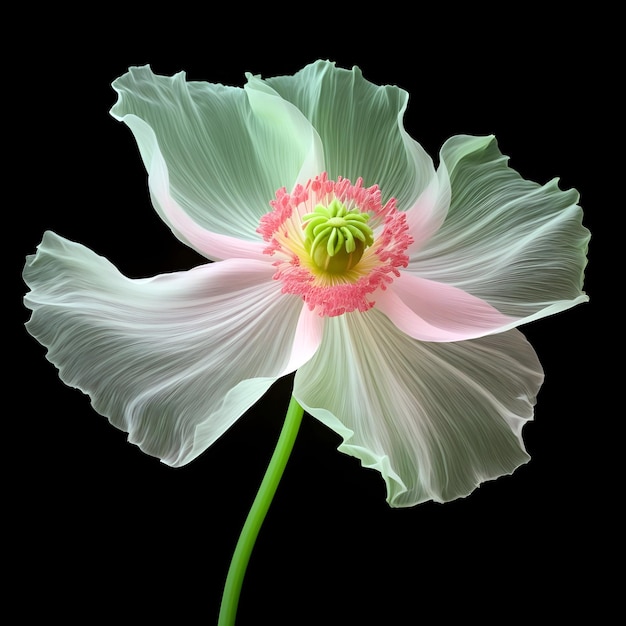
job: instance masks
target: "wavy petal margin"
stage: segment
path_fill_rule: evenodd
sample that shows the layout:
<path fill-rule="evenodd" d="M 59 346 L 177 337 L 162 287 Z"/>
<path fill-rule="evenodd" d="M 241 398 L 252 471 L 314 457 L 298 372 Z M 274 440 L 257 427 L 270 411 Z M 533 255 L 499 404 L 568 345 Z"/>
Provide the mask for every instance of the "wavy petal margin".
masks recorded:
<path fill-rule="evenodd" d="M 148 66 L 134 67 L 113 83 L 119 99 L 110 111 L 114 117 L 125 122 L 133 132 L 148 173 L 154 175 L 155 167 L 161 174 L 160 182 L 167 181 L 167 189 L 160 188 L 161 196 L 168 198 L 168 202 L 157 202 L 155 209 L 178 237 L 204 255 L 215 260 L 238 255 L 238 250 L 228 251 L 229 238 L 262 245 L 256 230 L 261 216 L 270 210 L 269 204 L 278 188 L 292 188 L 301 178 L 319 167 L 323 170 L 323 157 L 316 131 L 295 107 L 253 81 L 245 89 L 195 81 L 187 81 L 183 72 L 172 77 L 156 76 Z M 212 241 L 207 232 L 223 237 L 219 255 L 203 243 Z"/>
<path fill-rule="evenodd" d="M 48 349 L 47 358 L 57 366 L 62 381 L 89 394 L 95 410 L 108 417 L 112 424 L 129 433 L 129 441 L 172 466 L 185 465 L 205 450 L 266 392 L 275 379 L 294 370 L 312 357 L 321 339 L 321 326 L 297 297 L 280 295 L 280 285 L 272 279 L 273 267 L 268 263 L 237 259 L 201 266 L 190 271 L 162 275 L 148 279 L 131 280 L 121 275 L 111 263 L 84 247 L 47 232 L 35 255 L 28 258 L 23 277 L 31 289 L 24 301 L 33 312 L 26 328 Z"/>
<path fill-rule="evenodd" d="M 417 276 L 459 288 L 487 302 L 504 314 L 518 319 L 521 324 L 561 311 L 588 300 L 582 289 L 583 276 L 590 233 L 582 224 L 582 211 L 578 204 L 578 194 L 575 190 L 561 191 L 555 179 L 543 186 L 524 179 L 508 165 L 508 159 L 501 154 L 493 137 L 456 136 L 447 141 L 441 151 L 441 162 L 449 174 L 451 190 L 451 204 L 445 220 L 437 232 L 418 250 L 413 252 L 407 271 Z"/>
<path fill-rule="evenodd" d="M 265 82 L 283 98 L 296 106 L 314 126 L 323 144 L 326 170 L 332 180 L 340 176 L 355 182 L 361 176 L 365 186 L 378 185 L 385 200 L 395 196 L 399 210 L 406 210 L 415 204 L 419 196 L 431 184 L 436 175 L 432 161 L 419 144 L 406 133 L 402 121 L 408 102 L 408 93 L 395 86 L 378 86 L 364 79 L 358 66 L 350 70 L 338 68 L 330 61 L 318 61 L 305 67 L 294 75 L 268 78 Z"/>
<path fill-rule="evenodd" d="M 374 309 L 364 314 L 349 314 L 327 320 L 322 344 L 313 359 L 297 371 L 294 387 L 294 396 L 306 410 L 344 438 L 339 450 L 359 458 L 364 466 L 378 470 L 386 483 L 389 505 L 396 507 L 412 506 L 428 500 L 444 502 L 468 495 L 481 483 L 512 472 L 528 460 L 521 434 L 524 423 L 532 417 L 536 395 L 543 380 L 543 373 L 534 351 L 519 331 L 514 330 L 473 340 L 451 343 L 429 343 L 410 339 L 379 311 Z"/>

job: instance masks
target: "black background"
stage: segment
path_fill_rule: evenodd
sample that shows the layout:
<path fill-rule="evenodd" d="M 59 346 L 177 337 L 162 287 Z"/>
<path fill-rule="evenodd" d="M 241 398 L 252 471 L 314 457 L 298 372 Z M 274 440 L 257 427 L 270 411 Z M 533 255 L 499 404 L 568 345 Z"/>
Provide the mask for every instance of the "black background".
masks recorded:
<path fill-rule="evenodd" d="M 560 176 L 561 188 L 578 188 L 592 238 L 586 284 L 591 303 L 524 327 L 547 372 L 534 419 L 523 432 L 532 461 L 512 475 L 484 485 L 465 500 L 401 510 L 389 509 L 381 476 L 335 450 L 339 437 L 306 415 L 291 460 L 256 545 L 244 584 L 237 624 L 423 624 L 463 618 L 509 623 L 526 618 L 562 618 L 607 612 L 614 592 L 606 563 L 620 555 L 613 537 L 616 458 L 609 445 L 617 436 L 618 408 L 607 399 L 618 375 L 601 351 L 616 352 L 618 320 L 599 314 L 606 297 L 599 284 L 610 274 L 605 238 L 623 204 L 618 196 L 621 180 L 610 172 L 617 95 L 616 49 L 606 28 L 612 16 L 520 14 L 490 15 L 419 16 L 397 15 L 385 21 L 378 13 L 361 22 L 352 13 L 315 11 L 302 18 L 282 11 L 266 20 L 241 8 L 237 17 L 177 10 L 154 25 L 119 14 L 39 15 L 37 31 L 22 27 L 21 46 L 36 52 L 37 62 L 16 66 L 5 81 L 9 109 L 4 122 L 19 140 L 11 145 L 8 185 L 17 196 L 10 208 L 11 294 L 19 319 L 9 330 L 11 351 L 5 417 L 10 428 L 6 443 L 7 543 L 18 557 L 10 562 L 11 582 L 23 615 L 87 623 L 111 617 L 142 623 L 216 623 L 222 587 L 234 545 L 276 441 L 290 394 L 290 379 L 281 381 L 211 448 L 190 465 L 175 471 L 141 452 L 91 409 L 88 397 L 61 384 L 42 347 L 21 328 L 29 315 L 20 302 L 25 289 L 20 277 L 24 256 L 33 252 L 46 228 L 82 243 L 110 259 L 124 273 L 134 278 L 193 266 L 203 261 L 174 238 L 150 207 L 145 172 L 129 129 L 107 114 L 116 97 L 109 84 L 130 66 L 149 63 L 157 74 L 186 70 L 188 78 L 242 86 L 246 70 L 268 76 L 293 73 L 316 58 L 330 58 L 345 68 L 358 64 L 369 81 L 401 85 L 411 96 L 404 124 L 435 159 L 441 145 L 451 134 L 495 134 L 511 165 L 527 178 L 543 183 Z"/>

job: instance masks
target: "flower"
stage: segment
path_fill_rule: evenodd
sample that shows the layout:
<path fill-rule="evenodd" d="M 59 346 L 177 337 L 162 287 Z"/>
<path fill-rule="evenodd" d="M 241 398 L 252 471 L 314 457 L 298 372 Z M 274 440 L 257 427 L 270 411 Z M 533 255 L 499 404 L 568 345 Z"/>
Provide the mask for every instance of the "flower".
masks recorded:
<path fill-rule="evenodd" d="M 561 191 L 554 180 L 542 186 L 526 180 L 509 168 L 493 137 L 454 136 L 442 145 L 438 167 L 402 126 L 409 95 L 397 87 L 372 85 L 356 67 L 349 71 L 320 60 L 293 75 L 266 79 L 248 74 L 244 89 L 187 80 L 183 72 L 171 77 L 155 76 L 149 67 L 133 67 L 113 85 L 119 96 L 111 114 L 131 127 L 147 172 L 153 206 L 178 238 L 212 261 L 190 270 L 134 280 L 122 276 L 110 262 L 82 246 L 48 231 L 23 270 L 30 291 L 24 300 L 33 313 L 26 327 L 46 348 L 63 381 L 90 395 L 95 409 L 129 434 L 129 441 L 174 467 L 191 462 L 218 438 L 282 376 L 295 372 L 293 395 L 306 411 L 343 437 L 339 449 L 382 473 L 391 506 L 410 506 L 427 500 L 446 501 L 467 495 L 482 482 L 511 472 L 528 460 L 521 429 L 531 417 L 543 374 L 535 352 L 516 327 L 588 300 L 581 290 L 588 238 L 575 190 Z"/>

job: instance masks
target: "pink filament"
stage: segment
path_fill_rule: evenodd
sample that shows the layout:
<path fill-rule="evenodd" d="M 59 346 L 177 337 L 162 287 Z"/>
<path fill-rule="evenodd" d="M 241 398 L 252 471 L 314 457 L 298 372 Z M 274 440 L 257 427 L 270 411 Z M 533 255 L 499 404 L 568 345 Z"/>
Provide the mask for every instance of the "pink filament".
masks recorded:
<path fill-rule="evenodd" d="M 412 242 L 405 214 L 397 211 L 394 197 L 383 205 L 381 201 L 381 194 L 379 186 L 363 187 L 361 177 L 353 184 L 347 179 L 339 177 L 337 181 L 329 180 L 325 171 L 303 185 L 297 185 L 290 195 L 284 187 L 277 191 L 275 199 L 270 202 L 273 210 L 262 217 L 257 230 L 269 244 L 264 253 L 280 257 L 274 264 L 277 268 L 274 278 L 283 282 L 282 292 L 300 296 L 311 310 L 315 310 L 322 316 L 335 316 L 354 311 L 366 311 L 376 303 L 367 297 L 378 289 L 384 290 L 399 274 L 399 268 L 408 266 L 407 248 Z M 290 244 L 290 232 L 302 232 L 300 216 L 310 212 L 319 204 L 328 205 L 335 197 L 349 209 L 357 208 L 371 216 L 370 225 L 375 231 L 375 241 L 370 249 L 367 263 L 363 258 L 357 268 L 353 279 L 344 278 L 338 282 L 313 271 L 303 264 L 299 255 L 304 248 L 302 240 L 299 248 Z M 300 228 L 294 229 L 294 221 Z"/>

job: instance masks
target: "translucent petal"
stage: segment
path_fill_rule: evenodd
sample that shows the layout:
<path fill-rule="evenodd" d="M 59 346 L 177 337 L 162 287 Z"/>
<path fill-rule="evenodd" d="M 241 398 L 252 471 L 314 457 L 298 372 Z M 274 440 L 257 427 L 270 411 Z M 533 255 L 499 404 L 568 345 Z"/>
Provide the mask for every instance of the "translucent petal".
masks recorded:
<path fill-rule="evenodd" d="M 520 434 L 524 423 L 532 417 L 535 398 L 543 379 L 542 369 L 532 348 L 517 330 L 472 340 L 452 343 L 431 343 L 412 340 L 398 330 L 388 318 L 374 308 L 365 314 L 355 313 L 328 319 L 322 344 L 312 360 L 299 369 L 295 377 L 294 395 L 304 408 L 340 435 L 345 441 L 338 449 L 360 459 L 363 466 L 378 469 L 385 481 L 391 506 L 411 506 L 430 499 L 443 502 L 467 495 L 482 482 L 510 473 L 529 459 Z"/>
<path fill-rule="evenodd" d="M 407 212 L 407 221 L 413 241 L 407 250 L 408 255 L 412 255 L 422 247 L 439 229 L 445 220 L 450 203 L 451 195 L 449 176 L 444 162 L 440 164 L 436 172 L 432 177 L 427 187 L 423 190 L 415 203 Z"/>
<path fill-rule="evenodd" d="M 187 463 L 201 453 L 268 389 L 272 382 L 311 357 L 316 348 L 319 335 L 303 313 L 300 298 L 280 295 L 280 285 L 271 279 L 274 268 L 268 263 L 237 259 L 202 266 L 189 271 L 136 280 L 126 279 L 106 260 L 82 246 L 47 232 L 36 254 L 28 258 L 23 277 L 31 289 L 24 302 L 33 312 L 27 328 L 48 350 L 48 359 L 57 366 L 63 382 L 90 395 L 95 409 L 129 435 L 129 440 L 146 452 L 176 466 Z"/>
<path fill-rule="evenodd" d="M 391 319 L 398 328 L 414 339 L 425 341 L 457 341 L 470 339 L 511 329 L 518 324 L 518 320 L 504 315 L 484 301 L 457 288 L 401 272 L 400 276 L 384 291 L 380 291 L 375 295 L 376 307 Z"/>
<path fill-rule="evenodd" d="M 277 96 L 260 90 L 253 84 L 245 89 L 194 81 L 187 82 L 182 72 L 172 77 L 156 76 L 146 67 L 132 67 L 128 73 L 116 80 L 113 86 L 120 96 L 111 111 L 113 116 L 126 122 L 135 135 L 146 169 L 150 172 L 155 155 L 161 155 L 168 175 L 169 195 L 198 227 L 210 232 L 247 241 L 261 241 L 256 231 L 259 218 L 270 210 L 269 201 L 273 199 L 276 190 L 284 186 L 290 189 L 299 179 L 305 166 L 312 169 L 321 149 L 314 130 L 299 111 Z M 161 216 L 182 240 L 189 243 L 189 238 L 177 228 L 164 206 L 156 206 Z"/>
<path fill-rule="evenodd" d="M 407 271 L 419 276 L 460 288 L 486 301 L 504 314 L 519 318 L 521 323 L 563 310 L 588 299 L 581 290 L 589 233 L 582 225 L 582 212 L 577 203 L 579 197 L 575 190 L 561 191 L 555 179 L 543 186 L 524 179 L 507 165 L 507 158 L 500 153 L 493 137 L 477 137 L 457 136 L 446 142 L 441 151 L 441 160 L 449 172 L 451 187 L 451 204 L 446 218 L 440 229 L 418 250 L 413 253 Z"/>
<path fill-rule="evenodd" d="M 260 145 L 259 150 L 264 150 L 264 158 L 268 160 L 266 165 L 270 171 L 280 171 L 284 170 L 285 149 L 281 142 L 289 148 L 293 148 L 292 143 L 297 142 L 298 152 L 303 158 L 300 169 L 295 179 L 282 183 L 289 191 L 297 183 L 303 184 L 325 170 L 324 153 L 321 139 L 314 128 L 301 111 L 284 99 L 259 77 L 246 73 L 247 83 L 245 87 L 251 108 L 257 117 L 265 122 L 269 129 L 266 136 L 259 136 L 259 142 L 266 142 L 270 145 Z M 274 135 L 278 135 L 278 142 Z"/>
<path fill-rule="evenodd" d="M 267 244 L 261 241 L 251 241 L 210 231 L 202 227 L 187 214 L 171 195 L 167 166 L 159 149 L 154 149 L 148 168 L 148 183 L 152 202 L 157 211 L 170 226 L 180 239 L 208 258 L 215 260 L 233 258 L 267 259 L 263 251 Z M 128 126 L 135 129 L 135 134 L 139 137 L 139 127 L 143 127 L 141 132 L 154 137 L 152 130 L 140 119 L 127 119 Z M 156 137 L 152 145 L 156 146 Z"/>
<path fill-rule="evenodd" d="M 361 176 L 366 186 L 379 184 L 384 200 L 394 196 L 401 211 L 409 209 L 434 178 L 435 172 L 431 159 L 417 143 L 409 137 L 404 129 L 402 120 L 408 101 L 408 94 L 396 86 L 377 86 L 364 79 L 359 69 L 346 70 L 335 67 L 334 63 L 318 60 L 292 76 L 268 78 L 265 82 L 285 99 L 294 104 L 312 123 L 322 140 L 327 171 L 332 179 L 342 176 L 354 182 Z"/>

